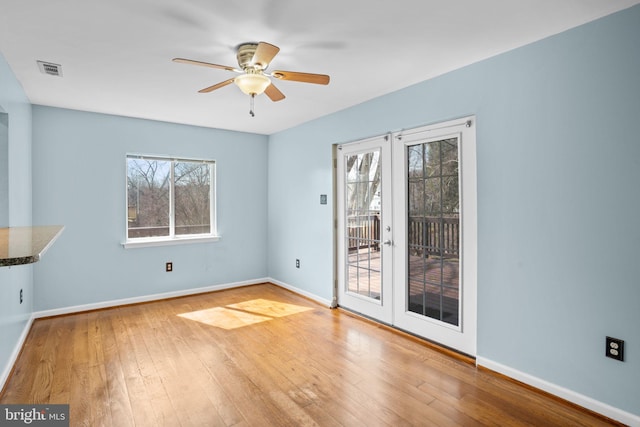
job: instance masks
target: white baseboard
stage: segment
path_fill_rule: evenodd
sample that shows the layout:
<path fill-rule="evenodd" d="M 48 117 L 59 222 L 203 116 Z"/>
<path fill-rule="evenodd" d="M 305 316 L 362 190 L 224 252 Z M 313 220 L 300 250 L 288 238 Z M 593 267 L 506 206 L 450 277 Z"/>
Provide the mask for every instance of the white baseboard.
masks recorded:
<path fill-rule="evenodd" d="M 283 288 L 306 297 L 328 307 L 331 305 L 331 301 L 318 296 L 296 287 L 269 277 L 257 279 L 198 288 L 189 289 L 164 293 L 147 295 L 129 298 L 120 299 L 54 309 L 34 312 L 32 318 L 34 319 L 75 313 L 124 305 L 155 301 L 165 299 L 191 295 L 258 284 L 263 283 L 272 283 Z"/>
<path fill-rule="evenodd" d="M 20 353 L 34 320 L 40 318 L 56 316 L 112 307 L 160 300 L 209 292 L 246 286 L 264 283 L 272 283 L 283 288 L 306 297 L 328 307 L 331 305 L 331 301 L 325 299 L 296 287 L 271 278 L 260 278 L 257 279 L 183 290 L 107 301 L 100 302 L 33 312 L 25 326 L 19 338 L 14 347 L 12 354 L 4 368 L 0 377 L 0 390 L 2 390 Z"/>
<path fill-rule="evenodd" d="M 209 286 L 200 288 L 196 288 L 142 296 L 87 304 L 40 311 L 33 313 L 33 318 L 39 318 L 63 315 L 99 309 L 159 300 L 192 295 L 209 292 L 263 283 L 272 281 L 268 278 L 261 278 L 252 280 Z"/>
<path fill-rule="evenodd" d="M 329 308 L 331 307 L 331 301 L 296 287 L 269 277 L 267 281 L 288 290 L 306 297 L 323 305 Z"/>
<path fill-rule="evenodd" d="M 147 302 L 221 290 L 263 283 L 271 283 L 306 297 L 327 307 L 331 307 L 331 301 L 299 288 L 272 278 L 263 278 L 246 281 L 236 282 L 218 285 L 122 299 L 34 312 L 28 320 L 0 377 L 0 390 L 3 388 L 19 355 L 30 329 L 34 319 L 86 311 L 136 303 Z M 483 357 L 477 356 L 476 361 L 477 365 L 499 373 L 554 395 L 632 427 L 640 427 L 640 416 L 627 412 L 584 395 L 549 382 Z"/>
<path fill-rule="evenodd" d="M 622 410 L 571 390 L 557 385 L 491 360 L 478 356 L 476 360 L 477 365 L 499 373 L 549 393 L 615 420 L 623 423 L 632 427 L 640 427 L 640 416 Z"/>
<path fill-rule="evenodd" d="M 20 353 L 28 334 L 30 330 L 34 319 L 34 315 L 31 315 L 25 325 L 3 370 L 0 377 L 0 391 L 4 389 L 5 384 L 8 379 Z"/>

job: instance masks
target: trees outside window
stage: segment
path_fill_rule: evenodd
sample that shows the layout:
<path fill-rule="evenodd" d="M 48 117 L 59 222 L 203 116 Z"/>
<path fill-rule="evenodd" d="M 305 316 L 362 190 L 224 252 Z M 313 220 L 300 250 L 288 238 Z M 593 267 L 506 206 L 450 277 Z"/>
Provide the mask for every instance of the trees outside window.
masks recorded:
<path fill-rule="evenodd" d="M 174 159 L 140 156 L 127 156 L 127 239 L 156 238 L 171 238 L 195 235 L 211 235 L 215 232 L 214 209 L 214 190 L 215 165 L 214 161 Z"/>

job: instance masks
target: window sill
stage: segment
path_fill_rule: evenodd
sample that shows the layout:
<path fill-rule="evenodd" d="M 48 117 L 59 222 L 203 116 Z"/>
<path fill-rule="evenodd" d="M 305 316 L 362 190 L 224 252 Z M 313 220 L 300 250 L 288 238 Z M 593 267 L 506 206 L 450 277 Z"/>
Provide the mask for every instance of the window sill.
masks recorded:
<path fill-rule="evenodd" d="M 163 238 L 142 238 L 133 240 L 129 240 L 122 243 L 122 246 L 126 249 L 146 247 L 161 246 L 175 245 L 190 244 L 212 242 L 220 240 L 220 236 L 215 236 L 208 235 L 204 236 L 191 236 L 185 237 Z"/>

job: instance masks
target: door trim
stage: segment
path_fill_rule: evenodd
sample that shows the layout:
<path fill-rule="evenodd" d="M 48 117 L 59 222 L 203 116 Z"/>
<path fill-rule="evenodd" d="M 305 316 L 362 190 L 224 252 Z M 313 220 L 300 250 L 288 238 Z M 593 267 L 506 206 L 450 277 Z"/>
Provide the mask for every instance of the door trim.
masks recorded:
<path fill-rule="evenodd" d="M 390 133 L 339 145 L 336 146 L 336 219 L 335 223 L 336 231 L 336 295 L 339 305 L 366 316 L 376 319 L 382 323 L 391 324 L 393 319 L 392 271 L 393 265 L 393 245 L 384 245 L 384 241 L 392 241 L 392 202 L 391 167 L 392 161 L 391 138 Z M 364 241 L 377 241 L 377 250 L 366 252 L 365 257 L 370 257 L 372 253 L 379 253 L 379 284 L 380 288 L 379 299 L 368 296 L 359 295 L 346 289 L 349 282 L 349 264 L 346 260 L 354 254 L 349 255 L 346 228 L 348 220 L 345 201 L 346 177 L 346 168 L 344 163 L 347 157 L 379 150 L 378 164 L 380 169 L 379 186 L 381 192 L 380 209 L 379 236 L 373 238 L 367 237 Z M 360 257 L 358 248 L 356 252 L 356 259 Z M 355 271 L 361 271 L 359 267 L 355 267 Z M 351 184 L 359 185 L 358 180 Z M 356 242 L 361 238 L 356 237 Z"/>
<path fill-rule="evenodd" d="M 393 137 L 394 179 L 394 227 L 396 231 L 396 243 L 394 271 L 394 326 L 474 357 L 477 352 L 477 190 L 475 116 L 462 118 L 394 133 Z M 450 136 L 459 136 L 459 162 L 460 233 L 460 265 L 459 326 L 450 325 L 444 322 L 409 312 L 407 308 L 407 247 L 406 194 L 407 189 L 406 174 L 406 147 L 424 142 L 445 139 Z"/>
<path fill-rule="evenodd" d="M 388 144 L 391 152 L 388 157 L 392 162 L 387 172 L 392 174 L 390 194 L 394 197 L 391 210 L 393 239 L 390 252 L 393 261 L 391 285 L 394 291 L 392 298 L 391 317 L 380 318 L 346 305 L 347 310 L 356 312 L 393 328 L 416 335 L 456 352 L 475 358 L 477 351 L 477 177 L 476 154 L 476 117 L 473 115 L 456 119 L 388 134 L 390 139 Z M 404 311 L 404 299 L 400 293 L 394 290 L 398 286 L 402 288 L 406 286 L 406 268 L 401 269 L 397 266 L 403 262 L 407 255 L 402 245 L 406 242 L 406 229 L 398 226 L 399 215 L 405 215 L 406 207 L 397 199 L 405 190 L 405 180 L 396 178 L 398 161 L 404 160 L 404 143 L 398 143 L 396 137 L 407 138 L 419 134 L 436 136 L 456 134 L 461 127 L 459 161 L 462 166 L 459 171 L 461 210 L 461 231 L 460 244 L 464 252 L 460 254 L 461 288 L 460 299 L 468 307 L 461 309 L 459 326 L 454 326 L 438 321 L 438 326 L 444 330 L 462 335 L 470 333 L 468 340 L 460 342 L 448 340 L 437 334 L 416 330 L 399 320 L 399 312 Z M 341 301 L 339 278 L 345 272 L 339 246 L 340 210 L 340 180 L 338 164 L 340 160 L 339 147 L 383 137 L 381 136 L 365 138 L 353 142 L 333 145 L 334 199 L 334 262 L 333 307 L 344 306 Z M 472 128 L 471 132 L 463 130 Z M 405 195 L 400 197 L 404 201 Z"/>

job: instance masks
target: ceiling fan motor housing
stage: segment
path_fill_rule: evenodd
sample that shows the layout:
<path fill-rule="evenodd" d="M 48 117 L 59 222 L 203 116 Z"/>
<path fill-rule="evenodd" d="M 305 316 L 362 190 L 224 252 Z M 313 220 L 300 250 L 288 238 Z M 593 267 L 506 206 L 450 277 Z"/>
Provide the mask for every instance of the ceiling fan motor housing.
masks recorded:
<path fill-rule="evenodd" d="M 191 64 L 240 73 L 237 77 L 231 78 L 198 91 L 200 93 L 208 93 L 234 83 L 245 93 L 253 97 L 265 93 L 272 102 L 280 101 L 285 98 L 284 94 L 274 85 L 269 77 L 273 77 L 277 79 L 325 85 L 329 83 L 329 76 L 327 75 L 289 71 L 275 71 L 271 74 L 264 73 L 271 61 L 277 54 L 281 48 L 266 42 L 249 42 L 238 45 L 236 49 L 237 60 L 241 70 L 233 67 L 183 58 L 173 58 L 174 62 Z"/>
<path fill-rule="evenodd" d="M 237 51 L 237 60 L 239 65 L 243 70 L 247 71 L 247 69 L 264 70 L 268 64 L 252 63 L 258 44 L 256 43 L 247 43 L 238 46 Z"/>

